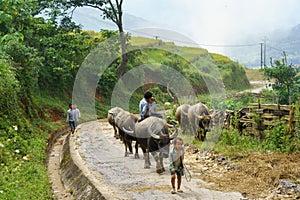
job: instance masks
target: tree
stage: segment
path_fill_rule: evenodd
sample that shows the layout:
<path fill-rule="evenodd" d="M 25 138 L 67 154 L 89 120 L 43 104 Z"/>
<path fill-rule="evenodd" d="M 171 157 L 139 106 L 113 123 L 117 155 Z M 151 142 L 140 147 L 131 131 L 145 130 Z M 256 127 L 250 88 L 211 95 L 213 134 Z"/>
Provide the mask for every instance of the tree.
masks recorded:
<path fill-rule="evenodd" d="M 276 60 L 273 62 L 271 57 L 271 66 L 270 68 L 266 67 L 264 70 L 264 74 L 268 77 L 268 80 L 274 79 L 276 83 L 272 83 L 271 85 L 274 91 L 277 93 L 278 97 L 279 103 L 284 104 L 288 104 L 290 100 L 295 101 L 299 92 L 299 84 L 300 76 L 298 75 L 299 71 L 299 67 L 297 67 L 291 64 L 287 64 L 287 60 L 285 52 L 284 54 L 283 52 L 284 56 L 281 60 Z"/>
<path fill-rule="evenodd" d="M 34 117 L 40 114 L 34 112 L 39 105 L 35 97 L 42 91 L 46 91 L 51 93 L 62 92 L 65 90 L 70 90 L 74 82 L 76 75 L 81 63 L 95 45 L 91 36 L 86 32 L 81 32 L 78 26 L 66 18 L 61 20 L 59 25 L 57 21 L 50 19 L 45 19 L 36 15 L 41 9 L 38 3 L 44 3 L 41 5 L 44 9 L 45 2 L 38 2 L 38 0 L 27 1 L 25 0 L 17 0 L 13 1 L 5 1 L 0 4 L 0 49 L 10 62 L 9 63 L 13 69 L 16 78 L 19 83 L 19 90 L 18 95 L 27 116 Z"/>
<path fill-rule="evenodd" d="M 76 0 L 54 0 L 54 6 L 53 10 L 52 15 L 57 15 L 57 9 L 63 9 L 64 11 L 62 14 L 66 17 L 68 17 L 68 14 L 72 14 L 75 10 L 76 8 L 81 7 L 90 7 L 95 8 L 101 11 L 104 19 L 108 19 L 110 20 L 117 25 L 120 36 L 119 35 L 121 46 L 121 54 L 122 54 L 121 58 L 121 63 L 118 65 L 116 73 L 118 78 L 120 78 L 125 71 L 128 60 L 127 54 L 126 51 L 126 44 L 127 38 L 124 32 L 122 19 L 123 13 L 122 8 L 123 0 L 80 0 L 82 1 Z"/>

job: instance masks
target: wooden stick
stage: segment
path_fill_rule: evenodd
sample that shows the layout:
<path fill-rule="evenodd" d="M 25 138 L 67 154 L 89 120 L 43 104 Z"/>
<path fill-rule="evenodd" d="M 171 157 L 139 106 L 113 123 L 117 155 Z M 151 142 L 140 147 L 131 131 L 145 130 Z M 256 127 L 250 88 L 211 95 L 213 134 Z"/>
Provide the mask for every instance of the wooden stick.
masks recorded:
<path fill-rule="evenodd" d="M 293 132 L 294 126 L 293 128 L 294 122 L 293 124 L 294 112 L 295 108 L 296 107 L 292 106 L 290 112 L 288 124 L 288 134 L 291 134 L 292 130 Z"/>

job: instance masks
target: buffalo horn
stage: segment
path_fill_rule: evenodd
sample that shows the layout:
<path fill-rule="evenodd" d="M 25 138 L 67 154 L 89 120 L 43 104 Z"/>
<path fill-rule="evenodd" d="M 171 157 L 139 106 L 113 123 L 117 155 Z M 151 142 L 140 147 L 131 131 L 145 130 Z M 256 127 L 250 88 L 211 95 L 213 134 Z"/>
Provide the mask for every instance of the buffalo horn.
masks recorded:
<path fill-rule="evenodd" d="M 216 111 L 214 108 L 214 112 L 209 116 L 212 118 L 214 118 L 215 117 L 217 112 Z"/>
<path fill-rule="evenodd" d="M 134 133 L 134 132 L 129 126 L 130 130 L 125 128 L 126 127 L 122 127 L 123 131 L 128 134 L 133 135 Z"/>
<path fill-rule="evenodd" d="M 198 115 L 197 118 L 201 120 L 204 119 L 204 116 Z"/>
<path fill-rule="evenodd" d="M 172 139 L 173 139 L 177 137 L 178 135 L 178 130 L 175 125 L 173 125 L 174 129 L 175 129 L 173 133 L 169 136 L 171 140 Z"/>
<path fill-rule="evenodd" d="M 153 133 L 151 133 L 151 137 L 153 137 L 155 139 L 160 139 L 160 136 Z"/>
<path fill-rule="evenodd" d="M 160 136 L 156 134 L 152 131 L 152 127 L 154 124 L 153 122 L 148 128 L 148 132 L 150 133 L 151 137 L 153 137 L 155 139 L 160 139 Z"/>

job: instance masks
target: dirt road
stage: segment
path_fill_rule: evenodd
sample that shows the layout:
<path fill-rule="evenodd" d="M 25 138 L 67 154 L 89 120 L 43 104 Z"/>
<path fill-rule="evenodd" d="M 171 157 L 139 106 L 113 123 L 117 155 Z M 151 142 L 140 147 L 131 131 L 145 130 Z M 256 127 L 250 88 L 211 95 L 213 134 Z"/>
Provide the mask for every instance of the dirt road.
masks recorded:
<path fill-rule="evenodd" d="M 270 85 L 270 82 L 266 81 L 250 81 L 250 83 L 253 87 L 254 85 L 254 89 L 248 90 L 249 92 L 256 93 L 260 93 L 264 90 L 272 90 L 272 87 L 268 85 Z"/>
<path fill-rule="evenodd" d="M 225 193 L 201 188 L 197 185 L 205 183 L 200 179 L 193 178 L 191 182 L 188 182 L 183 178 L 182 188 L 185 193 L 175 195 L 170 193 L 170 172 L 165 172 L 164 174 L 160 175 L 155 172 L 155 162 L 151 156 L 151 162 L 152 164 L 150 169 L 143 169 L 144 164 L 142 152 L 139 148 L 140 159 L 134 159 L 134 156 L 124 157 L 124 145 L 113 137 L 113 131 L 111 126 L 105 121 L 94 121 L 83 124 L 78 134 L 76 143 L 83 159 L 85 159 L 92 169 L 102 175 L 108 184 L 115 188 L 125 199 L 190 199 L 199 199 L 203 200 L 207 199 L 211 200 L 216 199 L 228 200 L 241 199 L 242 195 L 239 193 Z M 165 168 L 168 169 L 168 162 L 166 158 L 165 163 Z"/>

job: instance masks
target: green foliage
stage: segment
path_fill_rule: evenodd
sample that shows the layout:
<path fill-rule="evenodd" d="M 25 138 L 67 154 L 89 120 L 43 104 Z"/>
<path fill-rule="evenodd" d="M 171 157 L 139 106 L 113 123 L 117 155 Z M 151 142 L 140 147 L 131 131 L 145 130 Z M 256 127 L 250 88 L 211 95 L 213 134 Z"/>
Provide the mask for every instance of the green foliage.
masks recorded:
<path fill-rule="evenodd" d="M 232 62 L 230 59 L 231 58 L 226 57 L 226 56 L 214 53 L 210 53 L 210 54 L 216 63 L 221 64 L 226 64 Z"/>
<path fill-rule="evenodd" d="M 265 138 L 263 142 L 263 148 L 269 150 L 273 151 L 288 152 L 299 151 L 300 149 L 300 138 L 288 133 L 287 130 L 287 126 L 285 123 L 279 122 L 277 123 L 276 123 L 265 132 Z"/>
<path fill-rule="evenodd" d="M 252 94 L 250 93 L 244 93 L 238 98 L 234 97 L 230 97 L 230 96 L 224 101 L 226 102 L 221 102 L 218 108 L 222 109 L 235 110 L 239 110 L 241 108 L 247 107 L 252 100 L 253 102 Z"/>
<path fill-rule="evenodd" d="M 240 135 L 240 133 L 236 130 L 231 131 L 225 130 L 224 130 L 221 135 L 220 142 L 223 144 L 230 145 L 228 146 L 233 146 L 235 145 L 250 149 L 255 149 L 260 147 L 260 141 L 253 137 L 249 135 Z"/>
<path fill-rule="evenodd" d="M 300 72 L 299 67 L 294 66 L 291 64 L 287 64 L 287 61 L 286 56 L 280 60 L 275 60 L 274 63 L 271 59 L 271 66 L 270 68 L 266 67 L 264 70 L 264 74 L 268 77 L 269 81 L 272 79 L 276 80 L 274 84 L 271 84 L 274 91 L 276 91 L 279 101 L 280 104 L 289 104 L 289 98 L 291 98 L 293 103 L 294 102 L 296 101 L 298 96 L 299 96 L 299 86 L 300 76 L 297 74 Z"/>
<path fill-rule="evenodd" d="M 220 65 L 219 63 L 218 66 L 221 72 L 225 87 L 230 90 L 241 90 L 246 89 L 250 87 L 250 84 L 245 72 L 245 68 L 239 64 L 234 62 L 230 62 L 230 63 Z"/>
<path fill-rule="evenodd" d="M 44 138 L 46 138 L 43 132 L 35 132 L 38 130 L 30 130 L 34 132 L 24 134 L 24 129 L 15 125 L 15 126 L 0 130 L 0 187 L 1 199 L 52 199 L 52 193 L 50 189 L 50 185 L 48 180 L 46 166 L 44 165 L 45 155 L 45 146 L 46 142 Z"/>
<path fill-rule="evenodd" d="M 18 81 L 15 76 L 15 72 L 14 74 L 13 69 L 9 64 L 10 64 L 7 60 L 3 59 L 0 59 L 0 89 L 1 93 L 0 98 L 0 110 L 2 111 L 0 117 L 0 130 L 2 126 L 2 121 L 4 124 L 6 118 L 17 119 L 18 112 L 15 111 L 18 109 L 18 98 L 17 98 L 20 88 L 19 82 Z M 1 57 L 5 55 L 3 55 L 0 50 Z"/>
<path fill-rule="evenodd" d="M 218 143 L 214 149 L 223 153 L 229 154 L 232 156 L 241 152 L 257 151 L 264 152 L 270 152 L 268 151 L 287 153 L 295 152 L 300 150 L 300 139 L 297 135 L 287 133 L 287 125 L 283 123 L 276 123 L 266 131 L 262 133 L 263 135 L 263 139 L 259 139 L 245 133 L 242 135 L 236 130 L 223 130 L 220 138 Z M 229 152 L 233 150 L 238 152 Z"/>

